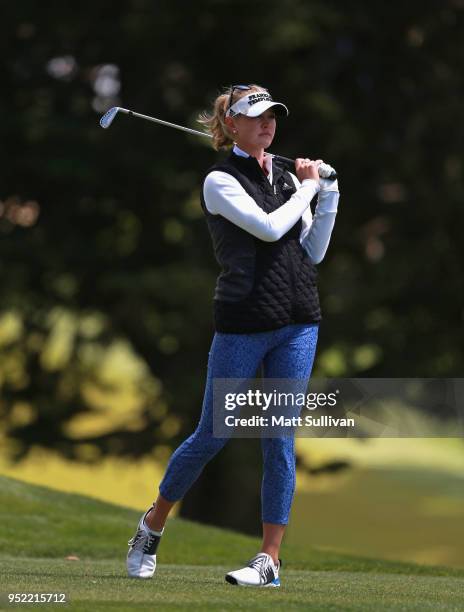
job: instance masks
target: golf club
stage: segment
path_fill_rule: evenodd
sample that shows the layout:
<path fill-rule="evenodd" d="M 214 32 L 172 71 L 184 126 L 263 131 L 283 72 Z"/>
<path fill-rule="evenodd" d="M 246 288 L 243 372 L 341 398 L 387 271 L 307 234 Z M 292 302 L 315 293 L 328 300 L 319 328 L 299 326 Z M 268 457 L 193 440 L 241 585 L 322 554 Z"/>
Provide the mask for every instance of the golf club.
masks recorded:
<path fill-rule="evenodd" d="M 143 119 L 183 131 L 195 135 L 211 138 L 211 135 L 201 131 L 189 128 L 172 123 L 127 109 L 120 107 L 112 107 L 101 117 L 100 122 L 101 127 L 105 129 L 109 128 L 117 114 L 119 112 L 135 117 Z M 329 178 L 334 180 L 337 178 L 337 174 L 333 172 L 331 167 L 323 163 L 318 167 L 320 178 Z M 289 170 L 294 169 L 295 160 L 282 156 L 270 153 L 271 156 L 279 162 L 283 163 Z"/>

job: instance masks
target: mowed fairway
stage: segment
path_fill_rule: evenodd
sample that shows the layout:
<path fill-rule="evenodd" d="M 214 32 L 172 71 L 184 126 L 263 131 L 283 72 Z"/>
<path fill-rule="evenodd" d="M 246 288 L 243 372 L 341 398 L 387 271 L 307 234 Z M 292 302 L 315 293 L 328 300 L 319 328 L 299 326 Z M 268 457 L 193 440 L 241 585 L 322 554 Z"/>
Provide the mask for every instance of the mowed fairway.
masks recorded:
<path fill-rule="evenodd" d="M 177 519 L 169 520 L 159 552 L 159 564 L 154 579 L 145 581 L 126 578 L 124 561 L 127 540 L 132 534 L 140 513 L 84 497 L 66 494 L 0 477 L 0 503 L 1 523 L 0 542 L 1 610 L 32 608 L 32 606 L 8 606 L 4 593 L 43 592 L 66 593 L 70 603 L 65 609 L 78 610 L 251 610 L 255 609 L 352 610 L 462 610 L 464 606 L 464 570 L 424 566 L 345 556 L 294 545 L 284 546 L 281 589 L 259 589 L 235 587 L 224 582 L 224 573 L 238 567 L 258 550 L 258 539 Z M 56 605 L 39 605 L 39 609 L 58 609 Z"/>

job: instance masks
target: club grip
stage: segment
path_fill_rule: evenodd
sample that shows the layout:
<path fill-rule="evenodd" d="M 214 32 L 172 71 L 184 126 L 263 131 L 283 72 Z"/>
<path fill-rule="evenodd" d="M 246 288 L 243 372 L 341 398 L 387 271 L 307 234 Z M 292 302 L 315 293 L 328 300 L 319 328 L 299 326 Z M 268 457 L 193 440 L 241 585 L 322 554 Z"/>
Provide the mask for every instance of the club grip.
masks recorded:
<path fill-rule="evenodd" d="M 295 160 L 279 155 L 274 154 L 273 156 L 276 161 L 282 165 L 288 170 L 291 171 L 295 171 Z M 332 180 L 338 179 L 337 178 L 337 173 L 333 172 L 328 178 Z"/>

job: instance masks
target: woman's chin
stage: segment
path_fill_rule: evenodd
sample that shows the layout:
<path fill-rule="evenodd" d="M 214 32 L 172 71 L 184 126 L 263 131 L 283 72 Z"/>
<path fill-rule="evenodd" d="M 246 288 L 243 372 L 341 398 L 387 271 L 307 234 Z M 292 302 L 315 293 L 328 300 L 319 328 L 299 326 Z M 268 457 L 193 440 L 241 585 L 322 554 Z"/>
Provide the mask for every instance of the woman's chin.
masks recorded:
<path fill-rule="evenodd" d="M 263 137 L 260 139 L 260 143 L 263 148 L 266 149 L 271 146 L 273 139 L 272 137 Z"/>

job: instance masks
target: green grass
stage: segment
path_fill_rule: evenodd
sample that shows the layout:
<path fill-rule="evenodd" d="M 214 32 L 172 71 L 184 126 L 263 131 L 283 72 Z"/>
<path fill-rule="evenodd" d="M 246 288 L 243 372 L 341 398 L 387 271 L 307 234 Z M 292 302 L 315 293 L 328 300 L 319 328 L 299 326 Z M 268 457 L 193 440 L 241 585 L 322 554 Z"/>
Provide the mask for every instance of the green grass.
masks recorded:
<path fill-rule="evenodd" d="M 402 467 L 376 468 L 355 468 L 336 476 L 326 477 L 327 487 L 307 492 L 299 491 L 293 503 L 291 520 L 287 533 L 287 542 L 319 546 L 367 556 L 450 566 L 464 568 L 464 480 L 462 476 L 437 471 Z"/>
<path fill-rule="evenodd" d="M 246 610 L 250 609 L 353 610 L 462 610 L 464 606 L 464 569 L 425 566 L 343 555 L 296 544 L 285 544 L 282 550 L 283 564 L 281 589 L 245 589 L 225 584 L 224 573 L 241 565 L 258 550 L 259 539 L 178 519 L 170 519 L 159 550 L 159 564 L 154 579 L 147 581 L 132 580 L 126 577 L 124 560 L 127 549 L 126 543 L 139 519 L 139 512 L 80 496 L 67 494 L 0 477 L 0 592 L 66 592 L 71 603 L 66 609 L 77 610 Z M 3 599 L 2 610 L 20 608 L 8 605 Z M 65 560 L 70 555 L 80 557 L 77 561 Z M 40 609 L 56 609 L 56 606 L 39 606 Z"/>
<path fill-rule="evenodd" d="M 15 591 L 67 592 L 73 610 L 139 609 L 166 610 L 238 610 L 261 609 L 360 610 L 462 610 L 463 600 L 462 590 L 464 585 L 462 579 L 440 576 L 413 576 L 406 574 L 393 574 L 357 572 L 286 570 L 283 586 L 279 589 L 243 589 L 226 584 L 222 577 L 231 566 L 160 565 L 153 579 L 149 581 L 132 580 L 125 577 L 120 561 L 85 561 L 65 564 L 60 560 L 27 560 L 25 571 L 10 571 L 10 560 L 0 561 L 0 570 L 4 579 L 13 582 Z"/>

